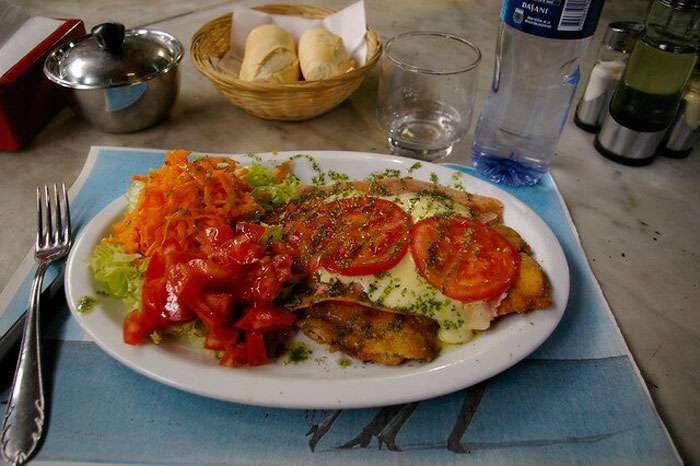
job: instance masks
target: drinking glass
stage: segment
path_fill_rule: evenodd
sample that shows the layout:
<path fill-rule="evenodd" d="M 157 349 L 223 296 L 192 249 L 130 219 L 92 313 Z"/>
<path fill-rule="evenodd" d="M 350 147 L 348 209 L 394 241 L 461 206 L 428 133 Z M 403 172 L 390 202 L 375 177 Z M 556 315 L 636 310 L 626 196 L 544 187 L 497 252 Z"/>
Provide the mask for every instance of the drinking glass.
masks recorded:
<path fill-rule="evenodd" d="M 472 118 L 477 80 L 477 68 L 481 58 L 481 52 L 475 45 L 460 36 L 438 32 L 407 32 L 394 37 L 387 42 L 380 69 L 377 111 L 378 120 L 388 134 L 388 143 L 395 154 L 431 161 L 450 155 L 453 147 L 468 131 Z"/>

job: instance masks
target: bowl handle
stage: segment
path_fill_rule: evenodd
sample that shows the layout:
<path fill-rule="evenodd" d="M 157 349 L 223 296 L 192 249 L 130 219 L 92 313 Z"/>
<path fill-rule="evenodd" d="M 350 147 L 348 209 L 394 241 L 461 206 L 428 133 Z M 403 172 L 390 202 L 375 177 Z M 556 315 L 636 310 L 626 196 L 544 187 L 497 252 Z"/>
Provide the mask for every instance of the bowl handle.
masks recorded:
<path fill-rule="evenodd" d="M 117 53 L 121 52 L 123 44 L 125 32 L 125 26 L 119 23 L 103 23 L 93 27 L 91 30 L 91 34 L 95 37 L 100 48 L 110 53 Z"/>

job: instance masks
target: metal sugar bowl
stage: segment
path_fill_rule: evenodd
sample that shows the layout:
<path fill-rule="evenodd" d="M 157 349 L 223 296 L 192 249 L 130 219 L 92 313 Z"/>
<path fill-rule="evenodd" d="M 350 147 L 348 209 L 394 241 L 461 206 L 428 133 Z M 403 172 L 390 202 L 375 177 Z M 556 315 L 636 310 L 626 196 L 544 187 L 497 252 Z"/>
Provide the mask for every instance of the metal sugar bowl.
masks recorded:
<path fill-rule="evenodd" d="M 123 25 L 115 23 L 104 23 L 94 27 L 89 35 L 67 43 L 52 51 L 44 65 L 44 72 L 50 80 L 68 89 L 74 110 L 95 126 L 107 132 L 120 133 L 137 131 L 153 125 L 167 117 L 175 102 L 179 86 L 179 64 L 184 54 L 182 44 L 173 36 L 164 32 L 145 29 L 125 30 Z"/>

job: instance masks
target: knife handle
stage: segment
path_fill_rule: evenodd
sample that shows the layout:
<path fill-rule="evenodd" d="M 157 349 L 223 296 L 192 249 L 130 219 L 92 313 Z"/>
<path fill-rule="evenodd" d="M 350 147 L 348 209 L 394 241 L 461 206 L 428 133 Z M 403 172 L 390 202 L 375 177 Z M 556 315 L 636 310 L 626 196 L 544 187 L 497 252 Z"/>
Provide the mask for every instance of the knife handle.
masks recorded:
<path fill-rule="evenodd" d="M 0 338 L 0 363 L 4 362 L 8 355 L 12 355 L 19 346 L 26 318 L 27 311 L 24 311 L 17 320 Z M 42 305 L 54 308 L 58 308 L 65 305 L 65 296 L 63 293 L 64 263 L 60 269 L 57 275 L 52 282 L 41 294 L 40 301 Z M 45 314 L 41 320 L 42 332 L 48 326 L 54 314 L 52 313 Z M 59 297 L 61 300 L 59 304 Z"/>
<path fill-rule="evenodd" d="M 16 349 L 20 341 L 26 318 L 26 310 L 19 318 L 5 333 L 0 339 L 0 362 L 4 361 L 6 357 Z"/>

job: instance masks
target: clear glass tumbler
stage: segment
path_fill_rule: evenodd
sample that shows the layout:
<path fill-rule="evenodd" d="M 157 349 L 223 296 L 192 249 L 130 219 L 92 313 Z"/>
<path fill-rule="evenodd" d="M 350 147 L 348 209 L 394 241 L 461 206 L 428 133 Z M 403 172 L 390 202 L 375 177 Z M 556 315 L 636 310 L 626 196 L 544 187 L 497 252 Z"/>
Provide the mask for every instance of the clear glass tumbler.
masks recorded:
<path fill-rule="evenodd" d="M 380 69 L 377 111 L 378 121 L 388 133 L 388 143 L 395 154 L 431 161 L 450 155 L 454 144 L 468 132 L 472 119 L 477 81 L 477 68 L 481 58 L 481 51 L 474 44 L 457 35 L 437 32 L 409 32 L 395 36 L 387 42 Z"/>

